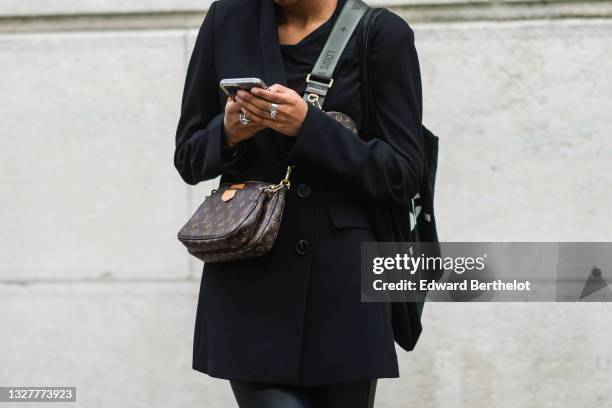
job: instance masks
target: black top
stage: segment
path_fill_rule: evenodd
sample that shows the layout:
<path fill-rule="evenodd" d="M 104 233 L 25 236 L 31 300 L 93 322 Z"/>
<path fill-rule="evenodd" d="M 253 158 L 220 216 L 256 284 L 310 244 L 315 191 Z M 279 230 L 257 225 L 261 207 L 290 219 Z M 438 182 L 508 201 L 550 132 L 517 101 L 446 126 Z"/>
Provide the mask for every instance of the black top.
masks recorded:
<path fill-rule="evenodd" d="M 339 0 L 335 10 L 331 16 L 323 23 L 295 44 L 279 44 L 281 53 L 283 59 L 288 88 L 294 89 L 298 94 L 303 95 L 306 86 L 305 77 L 311 72 L 316 61 L 330 33 L 345 0 Z M 277 16 L 280 7 L 274 3 Z"/>

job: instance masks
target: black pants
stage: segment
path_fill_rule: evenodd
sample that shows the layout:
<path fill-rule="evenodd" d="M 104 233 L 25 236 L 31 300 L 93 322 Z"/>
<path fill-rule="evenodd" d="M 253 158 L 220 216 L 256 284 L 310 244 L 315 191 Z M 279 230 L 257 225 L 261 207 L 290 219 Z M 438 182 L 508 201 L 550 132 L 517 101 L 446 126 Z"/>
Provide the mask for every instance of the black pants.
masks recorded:
<path fill-rule="evenodd" d="M 327 385 L 319 386 L 296 386 L 246 382 L 230 380 L 230 383 L 237 402 L 240 408 L 373 408 L 377 379 Z"/>

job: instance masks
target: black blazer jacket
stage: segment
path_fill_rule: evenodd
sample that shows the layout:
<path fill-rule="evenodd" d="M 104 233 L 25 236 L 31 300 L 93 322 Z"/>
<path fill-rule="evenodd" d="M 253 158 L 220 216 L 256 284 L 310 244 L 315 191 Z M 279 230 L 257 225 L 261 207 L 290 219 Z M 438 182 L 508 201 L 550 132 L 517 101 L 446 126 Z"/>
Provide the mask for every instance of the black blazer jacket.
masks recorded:
<path fill-rule="evenodd" d="M 372 72 L 377 120 L 376 132 L 364 140 L 310 104 L 303 125 L 294 139 L 267 128 L 240 144 L 235 155 L 222 148 L 225 95 L 218 89 L 221 78 L 259 77 L 269 85 L 276 83 L 287 85 L 277 33 L 273 0 L 217 0 L 211 5 L 199 31 L 188 68 L 176 138 L 174 165 L 185 182 L 193 184 L 220 176 L 223 183 L 257 179 L 276 183 L 283 177 L 287 164 L 295 165 L 279 235 L 271 251 L 259 258 L 237 262 L 204 264 L 197 311 L 193 349 L 193 368 L 215 377 L 252 381 L 298 384 L 325 384 L 360 379 L 398 376 L 389 304 L 360 302 L 360 242 L 389 238 L 379 232 L 391 229 L 385 218 L 387 205 L 407 204 L 418 190 L 423 166 L 421 83 L 413 33 L 405 21 L 387 9 L 379 17 L 373 32 L 371 54 L 374 62 Z M 341 111 L 360 122 L 359 76 L 354 34 L 339 62 L 324 109 Z M 365 210 L 373 206 L 380 209 L 377 215 Z"/>

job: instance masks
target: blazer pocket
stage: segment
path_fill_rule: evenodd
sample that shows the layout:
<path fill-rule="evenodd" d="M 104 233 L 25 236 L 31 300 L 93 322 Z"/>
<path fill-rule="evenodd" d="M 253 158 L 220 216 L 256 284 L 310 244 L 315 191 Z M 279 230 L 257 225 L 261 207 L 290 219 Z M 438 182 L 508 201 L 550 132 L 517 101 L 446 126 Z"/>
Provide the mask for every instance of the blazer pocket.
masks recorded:
<path fill-rule="evenodd" d="M 364 209 L 356 204 L 348 205 L 338 202 L 332 202 L 329 208 L 331 221 L 336 228 L 359 228 L 373 230 L 366 213 Z"/>

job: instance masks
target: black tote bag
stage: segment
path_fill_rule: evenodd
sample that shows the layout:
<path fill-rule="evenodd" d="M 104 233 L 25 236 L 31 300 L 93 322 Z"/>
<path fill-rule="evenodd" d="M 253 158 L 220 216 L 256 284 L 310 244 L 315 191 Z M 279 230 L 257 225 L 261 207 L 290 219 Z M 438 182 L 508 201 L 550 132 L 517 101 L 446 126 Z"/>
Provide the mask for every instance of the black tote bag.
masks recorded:
<path fill-rule="evenodd" d="M 382 229 L 378 231 L 377 238 L 381 241 L 412 242 L 425 242 L 436 243 L 427 246 L 428 250 L 427 256 L 441 256 L 434 212 L 434 193 L 438 154 L 438 137 L 422 125 L 425 159 L 423 177 L 420 190 L 413 200 L 410 206 L 391 206 L 386 213 L 387 220 L 380 219 L 381 212 L 378 204 L 372 203 L 367 204 L 369 216 L 374 220 L 376 225 L 383 225 L 386 221 L 391 228 Z M 370 71 L 368 50 L 371 30 L 376 18 L 383 9 L 369 7 L 363 16 L 357 29 L 357 56 L 359 60 L 361 95 L 361 110 L 362 114 L 360 130 L 360 135 L 368 135 L 373 128 L 376 120 L 371 84 L 368 77 Z M 402 348 L 408 351 L 413 350 L 422 330 L 421 319 L 426 293 L 421 291 L 417 302 L 392 302 L 392 323 L 395 340 Z M 427 279 L 438 280 L 443 275 L 443 270 L 437 270 Z"/>

